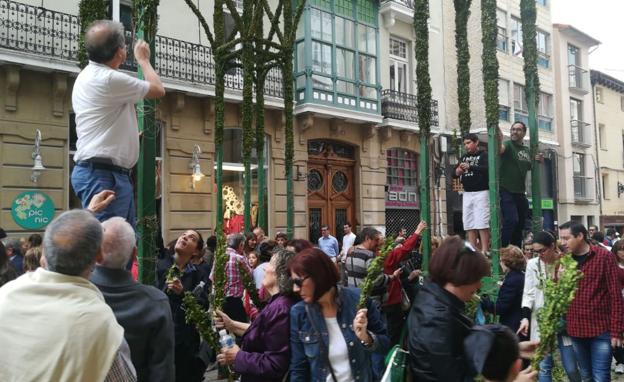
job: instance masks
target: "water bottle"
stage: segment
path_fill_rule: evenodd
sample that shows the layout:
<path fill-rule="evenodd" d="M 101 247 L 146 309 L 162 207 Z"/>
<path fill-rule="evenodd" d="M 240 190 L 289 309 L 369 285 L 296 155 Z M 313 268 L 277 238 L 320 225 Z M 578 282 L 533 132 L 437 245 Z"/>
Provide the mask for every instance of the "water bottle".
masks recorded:
<path fill-rule="evenodd" d="M 231 348 L 233 347 L 235 343 L 234 338 L 230 335 L 229 335 L 225 329 L 223 329 L 219 331 L 219 335 L 220 337 L 219 342 L 222 349 L 225 348 Z"/>

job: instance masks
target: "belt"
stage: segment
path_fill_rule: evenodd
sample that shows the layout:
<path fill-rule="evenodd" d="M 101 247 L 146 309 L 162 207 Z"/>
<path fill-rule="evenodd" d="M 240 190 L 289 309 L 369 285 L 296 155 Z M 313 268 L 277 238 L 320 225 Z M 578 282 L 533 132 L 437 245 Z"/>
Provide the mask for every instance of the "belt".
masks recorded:
<path fill-rule="evenodd" d="M 105 158 L 88 158 L 90 159 L 76 161 L 76 165 L 82 167 L 86 167 L 96 169 L 107 170 L 119 173 L 130 176 L 132 173 L 132 169 L 128 169 L 123 167 L 118 166 L 113 164 L 111 159 Z"/>

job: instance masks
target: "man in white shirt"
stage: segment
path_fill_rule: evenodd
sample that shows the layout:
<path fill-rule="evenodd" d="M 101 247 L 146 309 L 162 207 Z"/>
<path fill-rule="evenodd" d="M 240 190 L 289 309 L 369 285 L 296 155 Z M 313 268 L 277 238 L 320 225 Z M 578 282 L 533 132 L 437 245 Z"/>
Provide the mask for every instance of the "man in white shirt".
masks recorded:
<path fill-rule="evenodd" d="M 350 222 L 346 222 L 343 226 L 344 235 L 342 239 L 342 247 L 340 253 L 340 260 L 343 264 L 346 260 L 346 257 L 350 248 L 353 246 L 356 236 L 352 231 L 352 227 Z"/>
<path fill-rule="evenodd" d="M 130 174 L 139 157 L 139 135 L 134 104 L 145 98 L 149 99 L 160 98 L 165 95 L 164 87 L 149 61 L 150 55 L 149 45 L 139 39 L 134 48 L 134 57 L 143 71 L 145 80 L 141 80 L 119 72 L 119 66 L 126 61 L 126 49 L 123 24 L 107 20 L 100 20 L 91 24 L 85 34 L 85 44 L 89 59 L 89 63 L 78 76 L 73 88 L 72 103 L 76 121 L 77 149 L 74 158 L 76 165 L 72 173 L 71 180 L 75 192 L 85 208 L 94 195 L 106 188 L 115 192 L 115 199 L 106 209 L 96 215 L 100 222 L 114 216 L 124 217 L 134 228 L 136 221 L 133 198 L 133 191 Z"/>

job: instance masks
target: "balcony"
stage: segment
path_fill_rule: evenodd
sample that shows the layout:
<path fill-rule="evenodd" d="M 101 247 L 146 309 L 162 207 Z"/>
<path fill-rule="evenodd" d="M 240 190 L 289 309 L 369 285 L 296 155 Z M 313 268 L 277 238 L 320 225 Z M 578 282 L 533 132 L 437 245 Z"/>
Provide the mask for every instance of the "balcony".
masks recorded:
<path fill-rule="evenodd" d="M 574 175 L 573 177 L 574 195 L 575 201 L 586 202 L 593 200 L 593 178 L 580 175 Z"/>
<path fill-rule="evenodd" d="M 381 105 L 383 117 L 397 120 L 418 123 L 418 118 L 417 99 L 416 95 L 406 93 L 402 93 L 397 91 L 387 89 L 382 91 L 382 100 Z M 431 107 L 431 111 L 432 115 L 431 120 L 431 126 L 439 126 L 438 105 L 438 100 L 432 100 Z"/>
<path fill-rule="evenodd" d="M 396 20 L 398 20 L 408 24 L 413 24 L 414 8 L 414 0 L 382 0 L 379 10 L 380 14 L 383 18 L 385 27 L 390 28 L 395 25 Z"/>
<path fill-rule="evenodd" d="M 575 65 L 568 65 L 569 83 L 569 87 L 570 91 L 574 92 L 580 95 L 588 94 L 590 90 L 589 85 L 589 72 L 585 69 Z"/>
<path fill-rule="evenodd" d="M 591 139 L 591 135 L 590 124 L 582 121 L 576 120 L 570 120 L 571 132 L 571 141 L 573 145 L 586 148 L 592 146 Z"/>
<path fill-rule="evenodd" d="M 23 54 L 41 55 L 73 64 L 77 64 L 80 27 L 78 16 L 7 0 L 0 0 L 0 50 L 5 49 Z M 155 43 L 156 72 L 163 78 L 203 85 L 215 85 L 214 59 L 210 47 L 162 36 L 156 36 Z M 267 77 L 265 85 L 265 95 L 283 99 L 283 91 L 281 71 L 274 67 Z M 235 69 L 226 75 L 226 89 L 242 90 L 242 70 Z M 128 60 L 121 68 L 136 71 L 136 63 L 132 57 L 131 44 L 129 44 Z M 130 35 L 129 42 L 133 41 Z"/>

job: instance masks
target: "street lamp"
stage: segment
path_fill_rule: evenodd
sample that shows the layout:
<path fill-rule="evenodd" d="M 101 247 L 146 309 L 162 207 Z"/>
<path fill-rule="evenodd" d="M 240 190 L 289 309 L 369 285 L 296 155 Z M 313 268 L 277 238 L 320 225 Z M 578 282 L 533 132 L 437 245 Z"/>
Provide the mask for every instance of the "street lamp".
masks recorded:
<path fill-rule="evenodd" d="M 201 149 L 199 145 L 194 145 L 191 162 L 189 166 L 192 170 L 192 188 L 195 189 L 195 182 L 201 181 L 205 176 L 201 171 L 200 160 L 200 154 L 202 153 Z"/>
<path fill-rule="evenodd" d="M 42 158 L 40 152 L 40 146 L 42 138 L 41 136 L 41 132 L 38 128 L 36 131 L 35 142 L 34 151 L 33 149 L 32 157 L 34 161 L 33 167 L 31 168 L 32 172 L 31 177 L 31 181 L 37 184 L 38 178 L 43 170 L 46 170 L 42 163 Z"/>

